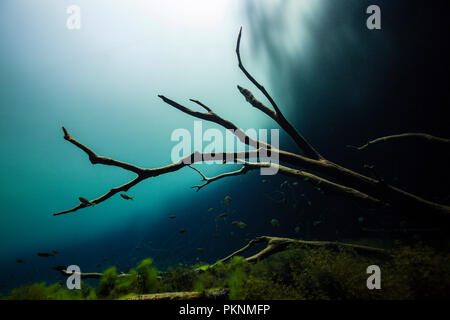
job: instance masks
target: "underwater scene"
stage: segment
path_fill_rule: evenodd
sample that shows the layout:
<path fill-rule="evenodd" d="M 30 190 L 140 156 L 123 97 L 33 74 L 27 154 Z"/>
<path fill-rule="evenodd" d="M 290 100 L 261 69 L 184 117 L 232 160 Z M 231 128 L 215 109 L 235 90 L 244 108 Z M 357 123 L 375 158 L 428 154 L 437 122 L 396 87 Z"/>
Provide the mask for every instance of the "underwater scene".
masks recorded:
<path fill-rule="evenodd" d="M 58 0 L 5 0 L 0 2 L 0 275 L 1 300 L 441 300 L 450 298 L 450 128 L 447 110 L 450 101 L 448 40 L 444 2 L 370 0 Z"/>

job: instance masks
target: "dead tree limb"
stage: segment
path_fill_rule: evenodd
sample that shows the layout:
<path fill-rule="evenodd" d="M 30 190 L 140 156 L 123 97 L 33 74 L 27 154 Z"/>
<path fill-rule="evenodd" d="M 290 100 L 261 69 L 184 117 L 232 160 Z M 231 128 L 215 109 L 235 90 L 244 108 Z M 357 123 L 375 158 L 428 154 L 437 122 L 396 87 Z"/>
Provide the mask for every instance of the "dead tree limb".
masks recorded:
<path fill-rule="evenodd" d="M 245 75 L 263 94 L 268 100 L 275 110 L 273 111 L 261 103 L 255 104 L 251 104 L 268 115 L 273 119 L 289 134 L 299 147 L 305 154 L 307 156 L 317 160 L 323 159 L 322 157 L 307 141 L 290 123 L 283 115 L 278 106 L 270 95 L 262 85 L 247 71 L 242 62 L 240 54 L 240 44 L 242 32 L 242 28 L 241 26 L 239 33 L 236 46 L 236 53 L 239 67 Z M 256 101 L 250 91 L 238 86 L 239 90 L 249 102 Z"/>
<path fill-rule="evenodd" d="M 196 188 L 197 193 L 199 190 L 207 185 L 212 182 L 223 178 L 244 174 L 250 170 L 250 168 L 244 165 L 239 169 L 235 171 L 223 173 L 213 177 L 209 178 L 204 175 L 200 170 L 194 167 L 190 166 L 193 170 L 197 171 L 202 177 L 202 180 L 206 182 L 200 185 L 195 185 L 190 188 Z"/>
<path fill-rule="evenodd" d="M 64 138 L 85 152 L 89 157 L 90 162 L 93 164 L 100 164 L 114 166 L 136 173 L 138 176 L 129 182 L 118 187 L 113 188 L 103 195 L 89 202 L 94 205 L 103 202 L 119 192 L 126 192 L 132 187 L 146 179 L 178 170 L 192 163 L 213 160 L 217 157 L 222 157 L 225 159 L 242 159 L 258 157 L 258 150 L 252 150 L 237 152 L 214 153 L 216 154 L 195 152 L 189 155 L 177 162 L 163 167 L 150 169 L 142 168 L 123 162 L 97 155 L 95 152 L 83 144 L 73 138 L 63 126 Z M 59 215 L 73 212 L 92 205 L 90 205 L 81 202 L 78 205 L 70 209 L 54 213 L 54 215 Z"/>
<path fill-rule="evenodd" d="M 390 252 L 384 249 L 366 246 L 330 241 L 309 241 L 285 238 L 265 236 L 261 236 L 249 241 L 246 246 L 234 252 L 228 256 L 218 261 L 225 263 L 234 257 L 242 254 L 259 243 L 267 243 L 266 247 L 254 255 L 244 259 L 248 262 L 255 262 L 266 258 L 276 253 L 284 250 L 289 246 L 325 247 L 340 248 L 346 248 L 365 253 L 373 253 L 386 255 Z"/>
<path fill-rule="evenodd" d="M 429 143 L 438 144 L 448 148 L 450 147 L 450 139 L 447 139 L 430 135 L 425 133 L 402 133 L 404 134 L 399 134 L 381 137 L 370 141 L 363 145 L 359 146 L 347 145 L 348 148 L 352 148 L 358 150 L 363 150 L 372 145 L 383 142 L 395 141 L 412 140 L 423 141 Z"/>
<path fill-rule="evenodd" d="M 323 186 L 348 198 L 360 200 L 385 207 L 391 205 L 393 213 L 397 212 L 407 216 L 417 216 L 422 217 L 424 212 L 430 214 L 447 218 L 450 217 L 450 207 L 438 203 L 432 202 L 376 179 L 358 173 L 329 161 L 319 154 L 307 141 L 287 120 L 276 103 L 263 86 L 258 83 L 242 64 L 240 53 L 241 29 L 237 40 L 236 51 L 239 67 L 245 75 L 261 92 L 269 101 L 273 110 L 257 100 L 249 90 L 239 86 L 239 90 L 249 103 L 273 119 L 287 132 L 304 154 L 302 155 L 278 149 L 267 143 L 253 139 L 245 134 L 243 130 L 230 121 L 222 118 L 209 107 L 197 100 L 191 99 L 192 102 L 203 108 L 206 112 L 195 111 L 180 104 L 162 95 L 159 95 L 163 102 L 187 114 L 202 120 L 213 122 L 232 132 L 240 141 L 254 149 L 243 152 L 205 154 L 197 151 L 175 163 L 163 167 L 148 169 L 97 155 L 90 149 L 73 138 L 64 127 L 64 138 L 85 152 L 89 157 L 92 164 L 99 164 L 115 166 L 135 173 L 137 177 L 125 184 L 115 188 L 96 199 L 89 202 L 95 205 L 106 200 L 119 192 L 128 190 L 137 184 L 149 178 L 176 171 L 188 165 L 205 161 L 216 160 L 221 157 L 226 162 L 239 162 L 240 160 L 253 158 L 261 160 L 268 152 L 277 153 L 280 161 L 300 170 L 285 166 L 279 166 L 281 173 L 301 180 L 305 180 L 315 183 L 323 183 Z M 193 186 L 199 190 L 213 181 L 247 172 L 249 168 L 262 167 L 261 163 L 246 163 L 240 170 L 223 174 L 212 178 L 208 178 L 200 172 L 205 183 L 201 185 Z M 91 205 L 89 204 L 81 203 L 73 208 L 53 214 L 58 215 L 75 211 Z M 319 177 L 315 174 L 326 175 L 327 179 Z M 303 170 L 309 170 L 317 174 L 310 173 Z"/>

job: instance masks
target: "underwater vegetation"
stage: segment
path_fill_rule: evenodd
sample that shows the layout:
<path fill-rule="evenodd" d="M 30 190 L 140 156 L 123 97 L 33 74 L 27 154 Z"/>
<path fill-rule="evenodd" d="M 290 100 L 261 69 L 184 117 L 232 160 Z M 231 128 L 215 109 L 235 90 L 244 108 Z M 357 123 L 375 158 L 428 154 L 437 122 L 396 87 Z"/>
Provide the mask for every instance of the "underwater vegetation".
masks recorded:
<path fill-rule="evenodd" d="M 61 283 L 50 284 L 37 283 L 12 290 L 4 299 L 23 300 L 127 299 L 145 294 L 162 293 L 178 293 L 182 292 L 203 293 L 218 289 L 227 289 L 229 299 L 242 299 L 255 300 L 264 299 L 335 300 L 358 299 L 366 300 L 377 299 L 424 299 L 447 298 L 450 293 L 450 276 L 447 271 L 450 260 L 450 254 L 444 254 L 436 249 L 422 244 L 411 245 L 400 245 L 392 249 L 389 255 L 361 254 L 348 248 L 306 247 L 289 247 L 283 251 L 252 263 L 240 256 L 235 256 L 228 263 L 218 262 L 214 265 L 202 264 L 186 267 L 180 265 L 175 268 L 169 268 L 163 272 L 153 267 L 151 259 L 145 259 L 140 262 L 124 276 L 118 274 L 115 267 L 110 267 L 105 270 L 96 287 L 92 287 L 82 282 L 81 290 L 69 290 Z M 380 266 L 382 273 L 381 290 L 368 290 L 366 284 L 367 276 L 366 267 L 374 264 Z"/>

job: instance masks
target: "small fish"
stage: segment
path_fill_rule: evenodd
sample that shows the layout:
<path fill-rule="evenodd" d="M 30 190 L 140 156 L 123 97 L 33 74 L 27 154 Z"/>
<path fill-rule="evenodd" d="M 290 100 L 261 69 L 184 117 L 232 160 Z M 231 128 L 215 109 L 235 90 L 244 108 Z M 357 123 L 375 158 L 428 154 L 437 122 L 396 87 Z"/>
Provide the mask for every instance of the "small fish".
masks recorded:
<path fill-rule="evenodd" d="M 83 197 L 79 197 L 80 202 L 84 205 L 87 206 L 93 206 L 96 204 L 92 202 L 87 199 L 88 198 Z"/>
<path fill-rule="evenodd" d="M 186 229 L 180 229 L 179 232 L 181 234 L 188 232 L 188 230 Z"/>
<path fill-rule="evenodd" d="M 273 219 L 269 222 L 273 225 L 271 226 L 277 227 L 281 226 L 280 225 L 278 220 L 277 219 Z"/>
<path fill-rule="evenodd" d="M 37 255 L 44 258 L 52 257 L 56 256 L 54 254 L 46 252 L 38 252 Z"/>
<path fill-rule="evenodd" d="M 119 195 L 121 196 L 121 197 L 126 200 L 134 200 L 134 197 L 130 197 L 127 195 L 123 193 Z"/>
<path fill-rule="evenodd" d="M 233 221 L 232 220 L 231 225 L 238 227 L 240 223 L 240 221 Z"/>
<path fill-rule="evenodd" d="M 233 221 L 231 224 L 234 226 L 239 228 L 242 229 L 246 228 L 247 226 L 244 222 L 240 221 Z"/>
<path fill-rule="evenodd" d="M 223 213 L 221 214 L 217 216 L 216 215 L 216 220 L 218 220 L 226 217 L 229 215 L 227 213 Z"/>
<path fill-rule="evenodd" d="M 201 253 L 205 251 L 205 248 L 197 248 L 197 252 Z"/>
<path fill-rule="evenodd" d="M 57 250 L 52 250 L 53 254 L 55 254 L 55 255 L 59 253 Z"/>
<path fill-rule="evenodd" d="M 61 271 L 66 270 L 66 266 L 55 266 L 51 268 L 58 271 Z"/>
<path fill-rule="evenodd" d="M 300 227 L 298 226 L 296 226 L 295 229 L 294 229 L 296 233 L 299 233 L 300 231 Z"/>
<path fill-rule="evenodd" d="M 17 259 L 16 262 L 19 263 L 25 263 L 25 261 L 21 259 Z"/>
<path fill-rule="evenodd" d="M 364 222 L 364 217 L 359 217 L 358 220 L 360 223 Z"/>
<path fill-rule="evenodd" d="M 281 190 L 284 186 L 288 185 L 288 181 L 286 180 L 280 184 L 280 188 Z"/>
<path fill-rule="evenodd" d="M 265 179 L 264 179 L 263 178 L 262 183 L 268 183 L 270 181 Z"/>
<path fill-rule="evenodd" d="M 322 223 L 322 221 L 314 221 L 313 224 L 314 227 Z"/>
<path fill-rule="evenodd" d="M 175 219 L 177 217 L 174 215 L 169 216 L 170 219 Z"/>
<path fill-rule="evenodd" d="M 295 180 L 292 184 L 293 186 L 297 186 L 298 184 L 297 180 L 296 182 Z"/>
<path fill-rule="evenodd" d="M 227 204 L 231 203 L 232 199 L 230 196 L 226 196 L 223 201 L 226 205 Z"/>
<path fill-rule="evenodd" d="M 208 213 L 210 213 L 214 211 L 214 207 L 213 209 L 212 207 L 208 209 L 207 212 Z"/>

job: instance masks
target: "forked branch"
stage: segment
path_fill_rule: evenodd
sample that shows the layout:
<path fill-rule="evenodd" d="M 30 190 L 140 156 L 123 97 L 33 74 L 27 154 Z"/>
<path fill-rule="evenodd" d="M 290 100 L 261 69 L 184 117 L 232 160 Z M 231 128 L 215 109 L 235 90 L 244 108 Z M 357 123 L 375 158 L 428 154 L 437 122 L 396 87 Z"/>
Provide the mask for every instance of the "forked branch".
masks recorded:
<path fill-rule="evenodd" d="M 310 241 L 287 238 L 274 237 L 268 236 L 261 236 L 249 241 L 243 248 L 236 251 L 219 261 L 223 263 L 227 262 L 235 256 L 241 255 L 259 243 L 266 243 L 266 247 L 257 253 L 245 259 L 248 262 L 255 262 L 266 258 L 276 253 L 286 249 L 289 246 L 323 247 L 344 248 L 352 249 L 361 253 L 365 253 L 389 255 L 389 251 L 380 248 L 358 245 L 347 243 L 328 241 Z"/>
<path fill-rule="evenodd" d="M 100 197 L 87 203 L 81 203 L 71 209 L 55 213 L 57 215 L 75 211 L 106 200 L 121 191 L 125 192 L 137 184 L 149 178 L 176 171 L 190 164 L 220 159 L 225 159 L 224 162 L 240 162 L 244 166 L 239 170 L 226 173 L 211 178 L 207 177 L 197 169 L 193 168 L 202 175 L 204 184 L 193 186 L 197 191 L 212 182 L 226 177 L 240 175 L 254 169 L 275 166 L 281 174 L 310 182 L 325 192 L 329 191 L 360 202 L 370 206 L 385 207 L 390 206 L 403 209 L 400 213 L 412 216 L 420 216 L 425 212 L 447 218 L 450 216 L 450 207 L 426 200 L 381 181 L 358 173 L 334 163 L 322 157 L 297 131 L 286 119 L 275 102 L 263 86 L 259 84 L 243 65 L 240 54 L 240 43 L 242 32 L 241 27 L 236 46 L 236 52 L 240 68 L 246 76 L 264 95 L 269 101 L 273 110 L 256 99 L 250 91 L 242 87 L 238 86 L 240 92 L 252 106 L 263 112 L 276 121 L 293 139 L 304 153 L 305 156 L 275 148 L 269 144 L 252 138 L 232 122 L 222 118 L 209 107 L 197 100 L 191 99 L 192 102 L 203 108 L 206 112 L 195 111 L 180 104 L 162 95 L 158 95 L 165 103 L 187 114 L 197 118 L 215 123 L 230 131 L 243 143 L 255 149 L 250 151 L 234 152 L 205 153 L 195 152 L 177 162 L 163 167 L 148 169 L 97 155 L 95 152 L 76 140 L 63 128 L 64 138 L 85 152 L 88 156 L 92 164 L 101 164 L 119 167 L 136 174 L 136 178 L 118 187 L 112 189 Z M 449 140 L 422 134 L 407 134 L 376 139 L 366 145 L 382 141 L 414 136 L 419 138 L 448 144 Z M 253 158 L 262 161 L 269 152 L 278 156 L 279 161 L 302 170 L 280 165 L 261 162 L 246 162 L 241 160 Z M 305 171 L 305 169 L 326 176 L 326 179 Z M 363 146 L 356 149 L 362 149 L 367 146 Z"/>
<path fill-rule="evenodd" d="M 240 44 L 242 33 L 242 28 L 241 26 L 239 33 L 236 46 L 236 51 L 239 67 L 245 75 L 263 94 L 268 100 L 274 109 L 274 111 L 255 99 L 249 90 L 243 88 L 238 86 L 239 90 L 250 103 L 256 108 L 264 112 L 277 122 L 291 137 L 302 151 L 304 152 L 306 156 L 317 160 L 324 159 L 292 125 L 284 116 L 276 103 L 264 87 L 247 71 L 242 62 L 240 54 Z"/>
<path fill-rule="evenodd" d="M 81 202 L 73 208 L 55 213 L 53 215 L 60 215 L 76 211 L 87 207 L 91 205 L 95 205 L 108 199 L 120 192 L 125 192 L 139 183 L 149 178 L 176 171 L 184 167 L 193 163 L 214 160 L 218 157 L 224 159 L 229 159 L 229 161 L 235 161 L 239 159 L 258 158 L 258 154 L 259 150 L 251 150 L 236 152 L 210 153 L 205 153 L 195 152 L 185 157 L 177 162 L 163 167 L 147 169 L 138 167 L 127 163 L 104 157 L 98 155 L 92 150 L 72 137 L 63 126 L 64 135 L 64 139 L 70 142 L 86 153 L 93 164 L 101 164 L 119 167 L 126 170 L 136 173 L 138 176 L 129 182 L 117 187 L 111 189 L 103 195 L 93 200 L 89 201 L 90 204 L 88 204 Z"/>

